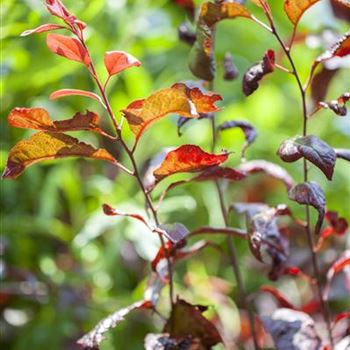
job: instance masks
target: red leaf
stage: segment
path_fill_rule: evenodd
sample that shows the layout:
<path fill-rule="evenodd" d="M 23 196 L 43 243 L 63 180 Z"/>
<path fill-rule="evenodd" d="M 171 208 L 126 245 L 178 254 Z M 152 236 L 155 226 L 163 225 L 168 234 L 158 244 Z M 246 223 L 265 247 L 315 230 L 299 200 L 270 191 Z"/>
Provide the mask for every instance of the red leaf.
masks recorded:
<path fill-rule="evenodd" d="M 34 29 L 28 30 L 27 30 L 21 33 L 20 36 L 22 36 L 22 37 L 30 35 L 34 33 L 41 33 L 53 30 L 62 29 L 68 29 L 64 26 L 53 24 L 44 24 Z"/>
<path fill-rule="evenodd" d="M 54 92 L 50 94 L 49 99 L 54 100 L 64 97 L 69 96 L 82 96 L 87 97 L 93 99 L 97 101 L 104 107 L 105 107 L 105 105 L 101 97 L 94 93 L 89 91 L 74 89 L 62 89 Z"/>
<path fill-rule="evenodd" d="M 229 154 L 225 153 L 216 155 L 207 153 L 203 151 L 200 147 L 193 145 L 184 145 L 168 153 L 166 157 L 160 166 L 154 171 L 154 175 L 158 181 L 166 177 L 176 173 L 185 172 L 195 172 L 200 171 L 212 166 L 218 165 L 222 163 L 227 160 Z"/>
<path fill-rule="evenodd" d="M 109 74 L 109 75 L 113 75 L 117 74 L 126 69 L 135 66 L 140 66 L 141 62 L 137 59 L 131 55 L 123 51 L 111 51 L 105 53 L 104 60 L 105 65 Z"/>
<path fill-rule="evenodd" d="M 348 224 L 346 219 L 342 217 L 339 217 L 337 212 L 331 211 L 327 211 L 325 215 L 325 218 L 328 222 L 334 229 L 334 230 L 337 234 L 341 235 L 345 234 L 348 228 Z"/>
<path fill-rule="evenodd" d="M 63 35 L 57 34 L 48 34 L 47 39 L 47 43 L 48 47 L 53 53 L 84 64 L 88 67 L 90 66 L 91 60 L 87 51 L 78 39 L 69 37 Z"/>

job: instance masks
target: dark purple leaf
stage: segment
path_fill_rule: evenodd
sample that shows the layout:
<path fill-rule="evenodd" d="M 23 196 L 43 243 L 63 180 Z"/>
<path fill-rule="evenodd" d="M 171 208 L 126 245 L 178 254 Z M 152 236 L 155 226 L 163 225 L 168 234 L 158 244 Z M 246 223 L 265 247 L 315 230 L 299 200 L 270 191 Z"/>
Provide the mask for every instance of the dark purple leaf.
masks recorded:
<path fill-rule="evenodd" d="M 161 233 L 173 243 L 178 243 L 184 239 L 186 238 L 186 237 L 189 233 L 188 229 L 182 224 L 180 223 L 176 223 L 172 224 L 168 224 L 160 225 L 157 231 Z"/>
<path fill-rule="evenodd" d="M 182 23 L 178 28 L 178 38 L 183 42 L 191 46 L 195 43 L 196 39 L 196 35 L 189 27 L 187 23 Z"/>
<path fill-rule="evenodd" d="M 271 334 L 277 349 L 290 350 L 319 350 L 321 347 L 321 340 L 316 332 L 314 322 L 310 316 L 303 312 L 284 308 L 279 308 L 270 316 L 262 316 L 264 328 Z"/>
<path fill-rule="evenodd" d="M 333 148 L 332 148 L 325 142 L 321 140 L 316 136 L 312 135 L 309 135 L 304 137 L 297 137 L 284 141 L 279 148 L 278 153 L 281 159 L 287 162 L 293 162 L 303 157 L 310 161 L 320 169 L 326 176 L 328 180 L 332 179 L 335 164 L 336 160 L 336 154 Z"/>
<path fill-rule="evenodd" d="M 240 165 L 238 169 L 246 173 L 250 173 L 252 174 L 256 173 L 263 172 L 279 180 L 283 181 L 288 190 L 294 185 L 294 181 L 284 168 L 278 165 L 267 161 L 261 160 L 253 160 L 251 161 L 245 162 Z"/>
<path fill-rule="evenodd" d="M 347 111 L 346 104 L 350 98 L 350 92 L 343 93 L 337 100 L 333 100 L 329 102 L 319 102 L 319 107 L 322 108 L 330 109 L 336 114 L 339 116 L 345 116 L 347 115 Z"/>
<path fill-rule="evenodd" d="M 233 168 L 225 167 L 215 166 L 205 170 L 199 175 L 192 179 L 192 180 L 201 181 L 213 180 L 224 179 L 232 181 L 239 181 L 245 178 L 246 177 L 245 173 L 239 170 L 237 170 Z"/>
<path fill-rule="evenodd" d="M 234 128 L 240 128 L 243 132 L 245 136 L 246 142 L 242 150 L 242 157 L 244 157 L 245 152 L 248 146 L 252 143 L 253 143 L 257 136 L 257 133 L 255 128 L 248 122 L 244 120 L 231 120 L 233 121 L 228 121 L 218 126 L 218 130 L 221 131 Z"/>
<path fill-rule="evenodd" d="M 323 67 L 321 71 L 315 75 L 312 81 L 311 86 L 311 95 L 315 105 L 316 105 L 321 101 L 325 99 L 327 94 L 328 88 L 332 80 L 338 71 L 338 69 L 328 69 L 327 67 Z"/>
<path fill-rule="evenodd" d="M 340 158 L 346 160 L 350 162 L 350 149 L 335 149 L 336 154 L 337 158 Z"/>
<path fill-rule="evenodd" d="M 177 299 L 170 316 L 164 328 L 163 333 L 169 333 L 171 338 L 180 339 L 198 339 L 200 343 L 196 349 L 209 349 L 213 346 L 223 341 L 222 340 L 220 335 L 213 323 L 206 319 L 201 313 L 208 308 L 197 305 L 192 305 L 181 299 Z"/>
<path fill-rule="evenodd" d="M 233 80 L 237 78 L 239 73 L 237 68 L 233 61 L 232 55 L 230 53 L 226 53 L 224 57 L 224 80 L 229 81 Z"/>
<path fill-rule="evenodd" d="M 248 71 L 244 74 L 243 81 L 243 86 L 242 84 L 244 94 L 247 96 L 251 95 L 254 91 L 258 89 L 259 83 L 264 76 L 274 71 L 275 63 L 275 52 L 272 50 L 268 50 L 265 54 L 262 60 L 248 69 Z"/>
<path fill-rule="evenodd" d="M 304 183 L 298 184 L 290 190 L 288 195 L 291 200 L 295 201 L 300 204 L 305 205 L 310 205 L 314 207 L 318 212 L 319 216 L 315 229 L 315 234 L 319 234 L 325 214 L 325 208 L 326 202 L 324 193 L 321 187 L 315 182 L 310 181 Z"/>
<path fill-rule="evenodd" d="M 129 313 L 133 311 L 138 309 L 149 308 L 150 306 L 148 302 L 143 301 L 139 301 L 125 308 L 119 310 L 110 315 L 99 322 L 94 328 L 94 329 L 79 339 L 77 343 L 82 346 L 86 350 L 97 350 L 104 339 L 105 333 L 114 328 L 121 322 L 122 322 Z"/>

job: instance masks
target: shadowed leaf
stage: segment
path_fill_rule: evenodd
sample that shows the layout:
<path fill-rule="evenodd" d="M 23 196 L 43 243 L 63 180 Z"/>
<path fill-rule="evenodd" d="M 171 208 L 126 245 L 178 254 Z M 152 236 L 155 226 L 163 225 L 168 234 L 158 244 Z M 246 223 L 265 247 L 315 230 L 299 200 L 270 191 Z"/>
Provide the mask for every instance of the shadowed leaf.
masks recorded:
<path fill-rule="evenodd" d="M 132 131 L 136 135 L 136 142 L 145 130 L 155 121 L 171 113 L 175 113 L 188 118 L 198 118 L 199 113 L 205 113 L 219 110 L 215 105 L 215 102 L 222 100 L 219 95 L 211 93 L 204 93 L 198 88 L 188 88 L 185 84 L 179 83 L 169 88 L 161 90 L 144 99 L 132 102 L 127 108 L 122 111 L 126 118 Z"/>
<path fill-rule="evenodd" d="M 288 17 L 295 27 L 306 10 L 319 1 L 320 0 L 285 0 L 284 3 L 284 9 Z"/>
<path fill-rule="evenodd" d="M 97 149 L 92 146 L 68 135 L 49 132 L 39 132 L 27 139 L 19 141 L 10 151 L 6 167 L 3 174 L 3 178 L 16 178 L 29 166 L 39 161 L 53 159 L 69 157 L 85 157 L 103 160 L 116 164 L 118 163 L 113 156 L 104 149 Z"/>
<path fill-rule="evenodd" d="M 262 60 L 248 69 L 248 71 L 244 74 L 243 79 L 242 86 L 244 94 L 247 96 L 251 95 L 254 91 L 258 89 L 260 82 L 264 76 L 274 71 L 275 65 L 275 52 L 272 50 L 268 50 L 265 54 Z"/>
<path fill-rule="evenodd" d="M 270 316 L 261 316 L 264 326 L 264 328 L 271 334 L 277 349 L 284 349 L 303 350 L 307 349 L 312 350 L 319 350 L 321 345 L 321 340 L 317 333 L 316 333 L 314 321 L 306 313 L 285 308 L 279 308 Z"/>
<path fill-rule="evenodd" d="M 324 193 L 321 187 L 315 182 L 311 181 L 299 184 L 298 184 L 292 188 L 289 192 L 288 196 L 291 200 L 295 201 L 300 204 L 305 205 L 310 205 L 314 207 L 318 211 L 319 215 L 317 223 L 316 222 L 315 232 L 316 236 L 320 231 L 325 213 L 325 207 L 326 203 Z"/>
<path fill-rule="evenodd" d="M 216 155 L 205 152 L 199 147 L 194 145 L 184 145 L 174 150 L 169 152 L 160 166 L 154 171 L 154 175 L 158 181 L 166 177 L 176 173 L 187 172 L 196 172 L 201 171 L 209 167 L 221 164 L 228 159 L 228 154 L 225 153 Z"/>
<path fill-rule="evenodd" d="M 320 169 L 326 176 L 328 180 L 332 179 L 335 164 L 336 160 L 336 154 L 333 148 L 331 147 L 325 142 L 321 140 L 316 136 L 312 135 L 309 135 L 304 137 L 297 137 L 284 141 L 279 148 L 278 153 L 281 159 L 287 162 L 293 162 L 303 157 L 310 161 Z"/>
<path fill-rule="evenodd" d="M 113 75 L 117 74 L 126 69 L 135 66 L 140 66 L 141 62 L 137 59 L 131 55 L 123 51 L 110 51 L 105 53 L 104 60 L 105 66 L 109 74 L 109 75 Z"/>
<path fill-rule="evenodd" d="M 57 34 L 48 34 L 47 39 L 47 43 L 48 47 L 52 52 L 56 54 L 64 57 L 71 60 L 79 62 L 84 64 L 88 67 L 90 66 L 91 60 L 87 51 L 80 42 L 80 41 L 75 38 L 69 37 L 63 35 Z"/>
<path fill-rule="evenodd" d="M 335 76 L 338 71 L 338 69 L 329 69 L 323 66 L 319 73 L 316 74 L 312 80 L 311 87 L 311 95 L 313 100 L 316 106 L 318 102 L 323 101 L 326 97 L 329 86 L 332 80 Z"/>
<path fill-rule="evenodd" d="M 170 316 L 163 330 L 165 333 L 169 333 L 170 337 L 178 339 L 187 338 L 197 339 L 200 341 L 200 345 L 205 349 L 209 349 L 213 346 L 223 341 L 222 340 L 220 335 L 213 323 L 206 319 L 202 314 L 206 307 L 192 305 L 181 299 L 177 299 Z"/>

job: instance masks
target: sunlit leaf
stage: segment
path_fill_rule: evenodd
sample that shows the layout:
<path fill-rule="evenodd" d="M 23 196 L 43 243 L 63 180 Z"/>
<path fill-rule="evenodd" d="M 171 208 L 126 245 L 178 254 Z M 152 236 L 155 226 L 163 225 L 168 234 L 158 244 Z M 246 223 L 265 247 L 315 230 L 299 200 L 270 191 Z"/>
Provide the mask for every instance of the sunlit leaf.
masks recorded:
<path fill-rule="evenodd" d="M 98 115 L 92 112 L 88 111 L 84 114 L 79 112 L 74 115 L 72 119 L 53 121 L 50 117 L 48 111 L 42 108 L 15 108 L 10 113 L 8 117 L 9 125 L 19 128 L 28 128 L 42 131 L 57 132 L 88 130 L 96 132 L 100 134 L 109 136 L 99 127 L 100 121 Z"/>
<path fill-rule="evenodd" d="M 78 344 L 83 347 L 84 350 L 98 349 L 101 343 L 105 337 L 105 333 L 114 328 L 120 323 L 125 320 L 125 316 L 126 316 L 131 312 L 140 309 L 145 309 L 150 308 L 149 303 L 144 301 L 139 301 L 125 308 L 119 310 L 110 315 L 102 320 L 88 333 L 78 340 Z"/>
<path fill-rule="evenodd" d="M 109 74 L 109 75 L 113 75 L 117 74 L 126 69 L 135 66 L 140 66 L 141 62 L 137 59 L 131 55 L 123 51 L 110 51 L 105 53 L 104 60 L 105 66 Z"/>
<path fill-rule="evenodd" d="M 93 99 L 97 101 L 103 106 L 105 107 L 105 105 L 101 97 L 98 95 L 92 92 L 84 90 L 72 89 L 62 89 L 54 92 L 50 94 L 49 99 L 54 100 L 64 97 L 71 96 L 82 96 L 87 97 Z"/>
<path fill-rule="evenodd" d="M 23 31 L 20 36 L 24 37 L 35 33 L 41 33 L 50 31 L 55 30 L 62 29 L 66 29 L 66 27 L 60 25 L 54 24 L 44 24 L 34 29 Z"/>
<path fill-rule="evenodd" d="M 207 307 L 192 305 L 181 299 L 177 299 L 177 300 L 173 307 L 170 317 L 165 326 L 163 331 L 167 333 L 172 337 L 177 339 L 186 338 L 198 339 L 200 341 L 200 345 L 206 349 L 208 349 L 222 341 L 221 336 L 214 325 L 201 314 Z"/>
<path fill-rule="evenodd" d="M 284 9 L 288 17 L 295 27 L 306 10 L 319 1 L 320 0 L 285 0 L 284 3 Z"/>
<path fill-rule="evenodd" d="M 274 163 L 269 162 L 264 160 L 254 160 L 242 163 L 237 169 L 243 172 L 253 174 L 263 172 L 281 181 L 286 185 L 287 189 L 290 189 L 294 185 L 294 181 L 287 171 L 280 166 Z"/>
<path fill-rule="evenodd" d="M 336 160 L 336 154 L 333 148 L 323 141 L 316 136 L 312 135 L 308 135 L 303 137 L 297 137 L 284 141 L 281 145 L 278 150 L 278 154 L 282 160 L 289 162 L 293 162 L 303 157 L 305 158 L 318 167 L 326 176 L 328 180 L 332 179 L 334 169 Z"/>
<path fill-rule="evenodd" d="M 53 159 L 69 157 L 85 157 L 103 160 L 116 164 L 118 163 L 113 156 L 104 149 L 97 149 L 90 145 L 80 141 L 77 139 L 65 134 L 46 132 L 39 132 L 27 139 L 18 142 L 11 150 L 9 154 L 7 164 L 3 174 L 3 178 L 16 178 L 29 166 L 39 161 Z"/>
<path fill-rule="evenodd" d="M 271 335 L 277 349 L 284 349 L 303 350 L 307 349 L 312 350 L 319 350 L 322 342 L 316 331 L 314 322 L 310 316 L 303 312 L 284 308 L 279 308 L 270 316 L 262 316 L 262 320 L 265 328 Z"/>
<path fill-rule="evenodd" d="M 248 70 L 244 75 L 242 85 L 243 92 L 247 96 L 251 95 L 254 91 L 258 89 L 260 80 L 266 75 L 274 71 L 275 65 L 275 52 L 272 50 L 268 50 L 265 54 L 262 60 L 248 69 Z"/>
<path fill-rule="evenodd" d="M 158 181 L 166 177 L 176 173 L 187 172 L 196 172 L 201 171 L 209 167 L 221 164 L 228 159 L 228 153 L 218 154 L 210 154 L 204 151 L 199 147 L 194 145 L 184 145 L 174 150 L 169 152 L 160 166 L 154 171 L 154 175 Z"/>
<path fill-rule="evenodd" d="M 52 52 L 56 54 L 64 57 L 71 60 L 79 62 L 84 64 L 88 67 L 90 66 L 91 60 L 89 55 L 87 51 L 78 39 L 58 34 L 48 34 L 47 39 L 47 43 L 48 47 Z"/>
<path fill-rule="evenodd" d="M 315 229 L 315 234 L 319 234 L 325 213 L 325 208 L 326 202 L 324 193 L 321 187 L 315 182 L 310 181 L 304 183 L 298 184 L 290 190 L 288 195 L 290 199 L 302 205 L 310 205 L 314 207 L 318 212 L 319 216 Z"/>
<path fill-rule="evenodd" d="M 136 136 L 136 140 L 138 140 L 144 131 L 155 121 L 171 113 L 176 113 L 182 116 L 190 118 L 197 118 L 199 114 L 218 110 L 218 106 L 217 108 L 214 103 L 222 99 L 219 95 L 211 93 L 204 93 L 198 88 L 188 88 L 185 84 L 179 83 L 169 88 L 161 90 L 144 99 L 132 102 L 123 112 L 127 120 L 132 131 Z"/>

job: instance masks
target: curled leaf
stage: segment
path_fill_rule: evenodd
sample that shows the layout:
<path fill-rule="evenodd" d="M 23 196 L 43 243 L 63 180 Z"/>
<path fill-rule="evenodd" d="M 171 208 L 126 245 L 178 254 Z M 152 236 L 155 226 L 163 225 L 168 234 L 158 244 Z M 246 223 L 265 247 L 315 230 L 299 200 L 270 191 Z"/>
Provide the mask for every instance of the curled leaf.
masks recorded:
<path fill-rule="evenodd" d="M 294 25 L 295 26 L 297 25 L 300 19 L 306 10 L 319 1 L 320 0 L 285 0 L 284 3 L 284 9 L 287 15 L 290 20 Z"/>
<path fill-rule="evenodd" d="M 275 65 L 275 52 L 272 50 L 268 50 L 265 54 L 262 60 L 248 69 L 248 71 L 244 74 L 242 87 L 245 95 L 247 96 L 251 95 L 254 91 L 258 89 L 260 82 L 264 76 L 274 71 Z"/>
<path fill-rule="evenodd" d="M 145 99 L 132 102 L 127 108 L 122 111 L 127 119 L 132 132 L 136 135 L 136 143 L 143 133 L 152 123 L 165 116 L 171 113 L 175 113 L 188 118 L 197 118 L 200 113 L 205 113 L 219 110 L 214 104 L 222 98 L 219 95 L 210 93 L 204 93 L 198 88 L 188 88 L 185 84 L 179 83 L 169 88 L 158 91 Z"/>
<path fill-rule="evenodd" d="M 221 164 L 228 159 L 228 154 L 225 153 L 216 155 L 205 152 L 199 147 L 194 145 L 184 145 L 174 150 L 169 152 L 162 163 L 154 172 L 155 178 L 159 181 L 164 178 L 171 175 L 176 173 L 187 172 L 196 172 L 201 171 L 209 167 Z"/>
<path fill-rule="evenodd" d="M 104 107 L 105 107 L 105 105 L 101 97 L 98 95 L 92 92 L 83 90 L 73 89 L 62 89 L 54 92 L 50 94 L 49 98 L 52 100 L 56 100 L 57 99 L 68 96 L 82 96 L 87 97 L 93 99 L 97 101 Z"/>
<path fill-rule="evenodd" d="M 293 200 L 300 204 L 305 205 L 310 205 L 314 207 L 318 211 L 319 215 L 318 220 L 316 224 L 315 230 L 315 234 L 319 234 L 325 214 L 325 207 L 326 203 L 324 193 L 321 187 L 315 182 L 310 181 L 304 183 L 298 184 L 291 189 L 288 194 L 289 199 Z"/>
<path fill-rule="evenodd" d="M 192 305 L 181 299 L 177 299 L 177 300 L 173 307 L 170 317 L 165 326 L 163 331 L 169 334 L 171 338 L 179 339 L 183 338 L 198 339 L 202 348 L 209 349 L 213 346 L 223 341 L 222 340 L 220 335 L 213 323 L 206 319 L 201 313 L 207 308 L 205 307 L 197 305 Z M 201 350 L 201 347 L 197 348 Z"/>
<path fill-rule="evenodd" d="M 247 147 L 252 143 L 253 143 L 257 136 L 257 133 L 255 128 L 248 122 L 244 120 L 231 120 L 233 121 L 228 121 L 218 126 L 218 130 L 221 131 L 234 128 L 239 128 L 243 131 L 246 141 L 246 142 L 242 149 L 242 157 L 244 157 Z"/>
<path fill-rule="evenodd" d="M 277 349 L 285 349 L 302 350 L 307 349 L 312 350 L 316 350 L 320 349 L 322 341 L 316 332 L 314 322 L 310 316 L 303 312 L 289 309 L 287 308 L 279 308 L 270 316 L 262 316 L 262 319 L 264 327 L 271 335 L 273 339 Z"/>
<path fill-rule="evenodd" d="M 47 110 L 42 108 L 15 108 L 9 113 L 8 120 L 9 125 L 19 128 L 28 128 L 42 131 L 55 132 L 60 132 L 86 130 L 93 131 L 106 136 L 110 136 L 101 129 L 99 125 L 100 123 L 98 115 L 92 112 L 88 111 L 84 114 L 79 112 L 74 115 L 72 119 L 53 121 L 50 116 Z"/>
<path fill-rule="evenodd" d="M 71 60 L 79 62 L 84 64 L 88 67 L 90 66 L 91 60 L 87 50 L 83 46 L 78 39 L 58 34 L 48 34 L 47 39 L 47 43 L 48 47 L 52 52 L 56 54 L 64 57 Z"/>
<path fill-rule="evenodd" d="M 83 336 L 77 343 L 82 346 L 84 350 L 99 349 L 100 345 L 105 337 L 105 333 L 114 328 L 123 321 L 128 314 L 133 311 L 140 309 L 145 309 L 150 308 L 149 303 L 144 301 L 138 301 L 131 305 L 115 312 L 102 320 L 95 326 L 93 330 Z"/>
<path fill-rule="evenodd" d="M 331 109 L 336 115 L 341 116 L 346 116 L 347 114 L 347 109 L 345 104 L 349 101 L 350 97 L 350 92 L 343 93 L 337 100 L 333 100 L 329 102 L 319 102 L 319 106 L 320 108 Z"/>
<path fill-rule="evenodd" d="M 287 172 L 287 171 L 280 166 L 276 164 L 267 161 L 261 160 L 253 160 L 251 161 L 245 162 L 240 165 L 238 169 L 246 173 L 252 174 L 256 173 L 263 172 L 281 181 L 286 185 L 287 189 L 291 189 L 294 184 L 294 181 L 291 176 Z"/>
<path fill-rule="evenodd" d="M 41 33 L 50 31 L 55 30 L 62 29 L 66 29 L 66 27 L 60 25 L 54 24 L 44 24 L 34 29 L 27 30 L 21 33 L 20 36 L 24 37 L 35 33 Z"/>
<path fill-rule="evenodd" d="M 279 148 L 278 153 L 281 159 L 287 162 L 293 162 L 303 157 L 310 161 L 320 169 L 326 176 L 328 180 L 332 179 L 334 169 L 336 160 L 336 154 L 333 148 L 323 141 L 316 136 L 312 135 L 301 137 L 297 137 L 284 141 Z"/>
<path fill-rule="evenodd" d="M 19 141 L 10 151 L 6 167 L 2 176 L 5 178 L 16 178 L 29 166 L 39 161 L 53 159 L 69 157 L 85 157 L 103 160 L 116 164 L 118 163 L 113 156 L 104 149 L 97 149 L 90 145 L 80 141 L 77 139 L 65 134 L 54 133 L 50 132 L 39 132 L 27 139 Z"/>
<path fill-rule="evenodd" d="M 126 69 L 135 66 L 140 66 L 141 62 L 133 56 L 123 51 L 110 51 L 105 53 L 104 60 L 105 66 L 109 74 L 109 75 L 113 75 L 117 74 Z"/>

